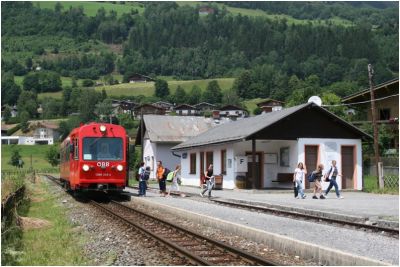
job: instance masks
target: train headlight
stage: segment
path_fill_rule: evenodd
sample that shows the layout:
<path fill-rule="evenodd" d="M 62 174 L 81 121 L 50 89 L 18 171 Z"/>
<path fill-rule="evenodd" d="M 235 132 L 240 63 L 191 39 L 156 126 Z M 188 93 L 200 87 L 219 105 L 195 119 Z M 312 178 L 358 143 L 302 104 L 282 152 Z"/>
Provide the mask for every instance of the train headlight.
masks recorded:
<path fill-rule="evenodd" d="M 117 168 L 118 171 L 123 171 L 123 166 L 122 165 L 118 165 Z"/>
<path fill-rule="evenodd" d="M 86 164 L 85 163 L 82 167 L 83 171 L 89 171 L 90 167 Z"/>
<path fill-rule="evenodd" d="M 106 130 L 106 126 L 105 125 L 101 125 L 100 128 L 100 132 L 104 133 Z"/>

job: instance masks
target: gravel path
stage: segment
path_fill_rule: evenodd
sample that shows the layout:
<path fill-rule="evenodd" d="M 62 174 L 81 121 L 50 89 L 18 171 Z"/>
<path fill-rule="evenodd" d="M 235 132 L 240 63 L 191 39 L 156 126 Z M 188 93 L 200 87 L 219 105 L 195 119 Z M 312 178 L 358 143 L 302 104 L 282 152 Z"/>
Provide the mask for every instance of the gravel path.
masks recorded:
<path fill-rule="evenodd" d="M 291 219 L 226 207 L 216 205 L 212 203 L 204 202 L 199 202 L 190 198 L 168 197 L 160 197 L 156 194 L 149 192 L 146 199 L 156 202 L 165 204 L 198 213 L 225 220 L 250 227 L 286 236 L 303 241 L 313 243 L 319 245 L 378 260 L 397 265 L 399 264 L 399 240 L 377 234 L 348 229 L 298 220 Z"/>

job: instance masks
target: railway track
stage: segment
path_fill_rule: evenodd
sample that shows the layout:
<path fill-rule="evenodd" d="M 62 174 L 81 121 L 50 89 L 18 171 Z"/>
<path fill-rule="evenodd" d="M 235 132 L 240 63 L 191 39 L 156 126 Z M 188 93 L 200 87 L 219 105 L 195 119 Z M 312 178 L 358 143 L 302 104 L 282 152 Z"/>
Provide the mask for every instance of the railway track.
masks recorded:
<path fill-rule="evenodd" d="M 381 226 L 369 224 L 366 224 L 362 222 L 356 222 L 339 219 L 318 216 L 316 215 L 303 213 L 295 211 L 279 209 L 272 207 L 243 203 L 237 201 L 224 199 L 214 198 L 210 198 L 209 200 L 219 205 L 227 206 L 235 208 L 244 209 L 250 211 L 259 212 L 300 220 L 310 221 L 315 223 L 332 224 L 338 226 L 343 226 L 363 231 L 368 230 L 379 233 L 384 234 L 390 237 L 397 238 L 399 237 L 399 230 L 397 229 Z M 196 194 L 189 193 L 185 193 L 186 196 L 202 199 Z M 158 189 L 154 188 L 150 188 L 148 189 L 154 192 L 158 192 Z M 133 189 L 138 189 L 133 187 L 129 187 Z"/>
<path fill-rule="evenodd" d="M 266 266 L 275 266 L 280 264 L 249 253 L 214 239 L 205 236 L 162 219 L 153 216 L 127 206 L 113 200 L 109 200 L 106 196 L 105 202 L 100 202 L 90 199 L 85 199 L 86 202 L 94 206 L 112 217 L 116 218 L 135 230 L 137 230 L 161 243 L 172 252 L 180 255 L 184 258 L 189 260 L 190 264 L 195 265 L 213 266 L 220 265 L 243 265 Z M 53 182 L 62 187 L 63 185 L 58 179 L 50 175 L 43 175 Z"/>
<path fill-rule="evenodd" d="M 250 265 L 273 266 L 279 264 L 249 253 L 208 237 L 202 235 L 169 222 L 124 205 L 114 201 L 107 203 L 102 203 L 92 201 L 88 202 L 93 205 L 112 216 L 141 231 L 152 238 L 157 240 L 162 243 L 168 248 L 174 252 L 179 254 L 189 259 L 192 264 L 197 265 Z"/>

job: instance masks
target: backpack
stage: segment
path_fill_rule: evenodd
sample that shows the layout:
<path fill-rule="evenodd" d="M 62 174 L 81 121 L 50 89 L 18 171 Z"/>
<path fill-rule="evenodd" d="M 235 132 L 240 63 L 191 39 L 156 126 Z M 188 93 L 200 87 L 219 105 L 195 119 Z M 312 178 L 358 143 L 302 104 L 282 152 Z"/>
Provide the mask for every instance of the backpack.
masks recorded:
<path fill-rule="evenodd" d="M 307 177 L 308 181 L 310 182 L 314 182 L 316 177 L 315 178 L 315 173 L 314 172 L 310 173 Z"/>
<path fill-rule="evenodd" d="M 163 179 L 165 180 L 170 172 L 172 172 L 167 168 L 164 169 Z"/>
<path fill-rule="evenodd" d="M 172 182 L 174 177 L 174 172 L 172 171 L 170 172 L 169 172 L 166 179 L 168 182 Z"/>
<path fill-rule="evenodd" d="M 149 181 L 150 173 L 150 168 L 148 165 L 143 173 L 143 180 L 147 181 L 148 179 Z"/>

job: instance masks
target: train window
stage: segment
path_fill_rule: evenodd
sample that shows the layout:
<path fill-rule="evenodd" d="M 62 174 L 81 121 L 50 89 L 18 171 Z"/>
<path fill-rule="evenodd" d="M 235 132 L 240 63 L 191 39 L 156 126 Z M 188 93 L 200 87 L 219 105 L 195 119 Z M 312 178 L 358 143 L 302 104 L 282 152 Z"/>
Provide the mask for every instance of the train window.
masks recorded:
<path fill-rule="evenodd" d="M 87 137 L 83 139 L 83 160 L 123 160 L 123 149 L 122 138 L 103 138 L 91 137 Z"/>

